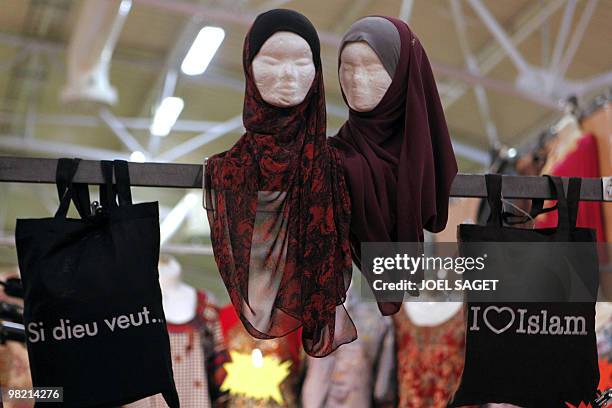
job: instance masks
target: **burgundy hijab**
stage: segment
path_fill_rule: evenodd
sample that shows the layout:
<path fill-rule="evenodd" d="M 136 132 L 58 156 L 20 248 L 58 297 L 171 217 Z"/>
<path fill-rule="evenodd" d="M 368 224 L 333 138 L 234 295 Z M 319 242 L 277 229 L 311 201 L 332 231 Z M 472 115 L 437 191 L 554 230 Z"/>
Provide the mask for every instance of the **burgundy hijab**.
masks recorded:
<path fill-rule="evenodd" d="M 357 38 L 368 43 L 388 68 L 394 49 L 400 48 L 390 87 L 378 105 L 370 112 L 358 112 L 349 108 L 349 119 L 329 142 L 342 152 L 344 170 L 351 197 L 352 208 L 351 231 L 351 245 L 355 262 L 360 266 L 361 242 L 423 242 L 423 228 L 437 233 L 446 227 L 450 187 L 457 172 L 457 166 L 435 81 L 427 56 L 419 40 L 403 21 L 390 17 L 378 17 L 363 25 L 362 36 L 350 29 L 340 48 L 340 54 L 345 45 Z M 399 47 L 383 46 L 392 37 L 376 38 L 389 29 L 388 22 L 392 23 L 399 34 Z M 382 314 L 393 314 L 399 309 L 400 303 L 378 303 Z M 376 24 L 387 25 L 377 30 Z"/>
<path fill-rule="evenodd" d="M 246 84 L 243 118 L 246 132 L 231 149 L 210 158 L 206 170 L 206 201 L 215 259 L 233 304 L 245 328 L 254 337 L 264 339 L 283 336 L 301 327 L 304 350 L 311 356 L 321 357 L 331 353 L 335 348 L 356 338 L 356 330 L 343 305 L 351 275 L 351 259 L 349 239 L 350 201 L 338 154 L 326 145 L 325 103 L 318 37 L 312 24 L 301 14 L 288 10 L 272 10 L 257 17 L 244 42 L 243 62 Z M 316 73 L 311 88 L 304 101 L 295 107 L 279 108 L 265 102 L 256 87 L 251 68 L 252 60 L 266 40 L 277 31 L 292 31 L 306 40 L 312 50 Z"/>

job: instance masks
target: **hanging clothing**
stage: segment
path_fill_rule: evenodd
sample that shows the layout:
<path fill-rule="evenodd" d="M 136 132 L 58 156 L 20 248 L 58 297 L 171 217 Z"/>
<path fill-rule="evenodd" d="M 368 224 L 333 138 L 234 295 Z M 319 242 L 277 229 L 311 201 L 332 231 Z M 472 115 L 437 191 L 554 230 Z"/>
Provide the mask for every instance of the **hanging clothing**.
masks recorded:
<path fill-rule="evenodd" d="M 215 258 L 232 303 L 247 331 L 256 338 L 265 339 L 280 337 L 301 328 L 303 347 L 308 354 L 319 357 L 329 354 L 340 345 L 355 340 L 357 333 L 343 306 L 352 269 L 349 244 L 350 198 L 342 175 L 338 155 L 326 145 L 325 101 L 318 38 L 314 27 L 304 16 L 292 10 L 273 10 L 257 16 L 244 42 L 243 61 L 246 84 L 243 118 L 246 132 L 230 150 L 213 156 L 208 161 L 205 180 L 206 204 Z M 265 102 L 256 87 L 251 68 L 251 62 L 267 38 L 277 31 L 292 31 L 306 40 L 310 46 L 316 71 L 312 86 L 304 101 L 294 107 L 278 108 Z"/>
<path fill-rule="evenodd" d="M 597 342 L 600 376 L 599 390 L 605 390 L 612 387 L 612 303 L 608 302 L 598 302 L 596 306 L 596 321 L 595 325 Z"/>
<path fill-rule="evenodd" d="M 340 44 L 339 59 L 345 45 L 354 41 L 365 41 L 376 52 L 393 81 L 378 106 L 368 112 L 357 112 L 349 108 L 349 117 L 336 136 L 329 139 L 330 143 L 342 152 L 344 170 L 350 193 L 352 209 L 351 228 L 351 245 L 354 261 L 360 266 L 360 246 L 362 242 L 423 242 L 423 227 L 432 232 L 442 231 L 446 225 L 450 188 L 457 171 L 457 166 L 435 81 L 426 53 L 417 37 L 403 21 L 390 17 L 366 17 L 353 24 Z M 385 315 L 397 312 L 402 303 L 379 302 L 380 311 Z M 365 276 L 370 282 L 374 276 Z"/>
<path fill-rule="evenodd" d="M 356 341 L 341 347 L 330 355 L 323 358 L 307 357 L 307 369 L 301 396 L 302 408 L 362 408 L 395 406 L 396 398 L 395 357 L 393 324 L 389 317 L 381 318 L 375 305 L 369 302 L 359 301 L 350 291 L 347 301 L 347 309 L 357 328 L 359 337 Z"/>
<path fill-rule="evenodd" d="M 609 102 L 590 115 L 582 120 L 582 126 L 585 132 L 594 134 L 597 141 L 599 165 L 599 173 L 603 176 L 612 176 L 612 107 Z M 606 234 L 605 235 L 608 240 L 612 240 L 612 205 L 602 205 L 602 210 Z"/>
<path fill-rule="evenodd" d="M 24 344 L 12 341 L 9 341 L 4 344 L 0 344 L 0 387 L 5 389 L 12 388 L 32 388 L 32 384 L 27 350 Z M 32 408 L 33 402 L 21 402 L 17 400 L 4 402 L 4 408 Z"/>
<path fill-rule="evenodd" d="M 180 402 L 181 408 L 206 408 L 212 406 L 212 402 L 221 396 L 220 386 L 223 379 L 222 366 L 230 360 L 223 335 L 218 308 L 210 301 L 206 293 L 202 291 L 198 291 L 195 317 L 189 322 L 182 324 L 175 324 L 167 323 L 171 349 L 173 371 Z M 160 394 L 126 405 L 126 408 L 163 408 L 167 407 Z"/>
<path fill-rule="evenodd" d="M 227 394 L 224 398 L 225 402 L 222 406 L 226 408 L 264 408 L 295 407 L 298 403 L 298 386 L 300 381 L 301 359 L 301 343 L 299 331 L 293 332 L 284 337 L 267 340 L 259 340 L 249 335 L 240 322 L 235 310 L 231 304 L 221 309 L 220 315 L 222 328 L 232 360 L 224 365 L 227 375 L 221 387 Z"/>
<path fill-rule="evenodd" d="M 592 134 L 585 134 L 576 140 L 574 146 L 567 149 L 569 152 L 550 167 L 550 175 L 564 177 L 600 177 L 597 146 L 597 142 L 595 138 Z M 581 201 L 579 204 L 578 216 L 576 224 L 578 227 L 595 229 L 597 233 L 597 241 L 602 243 L 606 241 L 601 202 L 593 202 Z M 558 219 L 556 210 L 540 215 L 536 220 L 536 228 L 556 228 Z"/>
<path fill-rule="evenodd" d="M 456 389 L 463 369 L 465 344 L 464 309 L 460 308 L 451 318 L 442 323 L 435 326 L 419 326 L 413 323 L 404 311 L 393 315 L 397 352 L 398 381 L 399 399 L 399 408 L 440 408 L 445 407 Z"/>
<path fill-rule="evenodd" d="M 0 344 L 0 388 L 32 388 L 32 383 L 27 349 L 25 344 L 8 340 L 5 344 Z M 9 296 L 0 287 L 0 301 L 23 307 L 23 299 Z M 4 408 L 31 408 L 34 404 L 31 402 L 5 401 Z M 10 272 L 0 272 L 0 281 L 5 281 L 10 278 L 19 278 L 19 272 L 8 271 Z"/>

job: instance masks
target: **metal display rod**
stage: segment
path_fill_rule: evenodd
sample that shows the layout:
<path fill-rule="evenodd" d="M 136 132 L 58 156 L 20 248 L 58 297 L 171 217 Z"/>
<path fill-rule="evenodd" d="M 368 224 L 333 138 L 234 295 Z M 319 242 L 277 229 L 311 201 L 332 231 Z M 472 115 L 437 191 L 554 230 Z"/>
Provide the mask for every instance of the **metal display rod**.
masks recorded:
<path fill-rule="evenodd" d="M 150 163 L 135 163 L 129 162 L 131 186 L 171 188 L 202 188 L 203 165 L 198 164 Z M 55 184 L 57 159 L 10 157 L 0 157 L 0 182 L 39 183 Z M 547 199 L 552 198 L 547 178 L 534 176 L 503 176 L 502 192 L 503 198 L 538 198 Z M 451 197 L 487 197 L 484 175 L 470 174 L 457 174 L 451 189 Z M 99 161 L 83 160 L 80 164 L 74 181 L 78 183 L 97 184 L 104 184 Z M 606 201 L 603 195 L 602 178 L 583 178 L 580 199 L 584 201 Z M 563 179 L 566 187 L 567 179 Z"/>

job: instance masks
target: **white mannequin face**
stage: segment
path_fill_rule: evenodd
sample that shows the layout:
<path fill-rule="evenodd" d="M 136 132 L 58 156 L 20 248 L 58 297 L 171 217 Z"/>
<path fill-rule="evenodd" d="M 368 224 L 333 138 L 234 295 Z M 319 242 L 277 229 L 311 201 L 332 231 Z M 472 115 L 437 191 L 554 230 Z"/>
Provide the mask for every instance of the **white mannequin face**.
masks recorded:
<path fill-rule="evenodd" d="M 304 100 L 311 86 L 315 76 L 315 68 L 311 49 L 306 40 L 294 33 L 286 31 L 279 31 L 268 38 L 252 61 L 252 71 L 256 85 L 264 101 L 274 106 L 281 107 L 289 107 L 296 106 Z"/>
<path fill-rule="evenodd" d="M 358 112 L 367 112 L 373 110 L 380 102 L 391 84 L 392 79 L 385 69 L 382 63 L 372 48 L 366 42 L 360 41 L 348 43 L 343 49 L 340 58 L 340 65 L 339 74 L 341 86 L 350 108 Z"/>

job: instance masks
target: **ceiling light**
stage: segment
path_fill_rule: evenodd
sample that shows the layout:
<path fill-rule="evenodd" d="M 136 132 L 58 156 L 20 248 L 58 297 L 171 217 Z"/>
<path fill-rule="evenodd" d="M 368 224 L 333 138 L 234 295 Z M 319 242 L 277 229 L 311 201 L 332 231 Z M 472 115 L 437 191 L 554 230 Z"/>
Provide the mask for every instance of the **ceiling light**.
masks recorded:
<path fill-rule="evenodd" d="M 141 163 L 145 162 L 146 158 L 143 152 L 139 151 L 134 151 L 130 156 L 129 160 L 132 162 L 136 162 Z"/>
<path fill-rule="evenodd" d="M 182 99 L 178 97 L 165 97 L 162 101 L 155 113 L 152 125 L 151 124 L 150 131 L 153 136 L 167 136 L 174 125 L 184 107 L 184 103 Z"/>
<path fill-rule="evenodd" d="M 204 73 L 209 64 L 223 41 L 225 36 L 225 31 L 218 27 L 206 26 L 200 30 L 193 43 L 186 55 L 181 65 L 182 72 L 187 75 L 198 75 Z"/>

